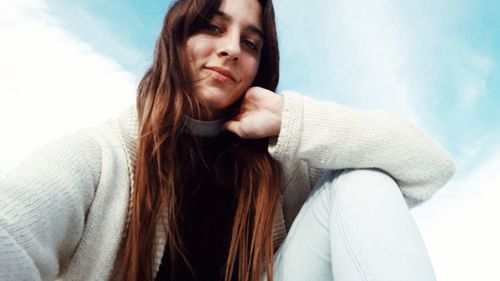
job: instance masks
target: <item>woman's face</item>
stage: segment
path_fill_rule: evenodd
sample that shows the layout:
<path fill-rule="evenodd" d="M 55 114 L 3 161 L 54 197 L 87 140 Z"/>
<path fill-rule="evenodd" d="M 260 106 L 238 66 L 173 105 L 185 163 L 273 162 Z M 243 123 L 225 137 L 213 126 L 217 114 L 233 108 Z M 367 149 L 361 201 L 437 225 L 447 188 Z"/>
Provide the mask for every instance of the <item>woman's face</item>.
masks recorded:
<path fill-rule="evenodd" d="M 262 36 L 261 7 L 257 0 L 223 0 L 217 12 L 206 26 L 187 39 L 186 49 L 190 65 L 191 74 L 195 82 L 196 95 L 206 103 L 211 113 L 216 117 L 224 113 L 224 110 L 238 100 L 252 84 L 258 70 L 263 40 Z"/>

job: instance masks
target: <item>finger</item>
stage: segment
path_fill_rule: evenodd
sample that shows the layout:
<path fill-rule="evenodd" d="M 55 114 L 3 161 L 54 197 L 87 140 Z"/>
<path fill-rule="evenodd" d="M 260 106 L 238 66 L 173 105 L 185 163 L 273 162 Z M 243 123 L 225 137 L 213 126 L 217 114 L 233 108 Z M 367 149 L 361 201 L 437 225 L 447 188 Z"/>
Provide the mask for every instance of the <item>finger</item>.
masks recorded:
<path fill-rule="evenodd" d="M 234 133 L 240 137 L 241 137 L 241 132 L 240 128 L 239 124 L 240 125 L 238 121 L 230 120 L 223 124 L 223 127 L 224 129 Z"/>

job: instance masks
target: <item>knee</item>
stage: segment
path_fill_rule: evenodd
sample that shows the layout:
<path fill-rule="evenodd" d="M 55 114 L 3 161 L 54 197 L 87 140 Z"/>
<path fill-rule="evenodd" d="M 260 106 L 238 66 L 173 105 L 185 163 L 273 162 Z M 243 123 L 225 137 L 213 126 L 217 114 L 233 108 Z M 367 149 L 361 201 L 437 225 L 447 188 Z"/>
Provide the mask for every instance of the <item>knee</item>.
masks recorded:
<path fill-rule="evenodd" d="M 344 195 L 348 195 L 368 197 L 373 199 L 385 197 L 386 199 L 389 193 L 395 196 L 402 197 L 400 189 L 394 179 L 384 172 L 376 169 L 350 169 L 344 171 L 338 175 L 332 183 L 332 191 L 337 195 L 340 193 Z"/>

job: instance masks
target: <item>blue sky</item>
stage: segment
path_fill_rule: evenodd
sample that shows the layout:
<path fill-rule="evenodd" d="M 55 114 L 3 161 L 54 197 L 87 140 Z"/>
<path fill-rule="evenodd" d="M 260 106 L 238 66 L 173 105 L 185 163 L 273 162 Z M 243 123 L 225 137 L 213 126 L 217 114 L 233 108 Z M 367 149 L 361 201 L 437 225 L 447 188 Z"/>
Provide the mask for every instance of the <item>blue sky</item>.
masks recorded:
<path fill-rule="evenodd" d="M 370 109 L 385 109 L 399 112 L 428 130 L 440 135 L 440 141 L 458 157 L 464 150 L 463 145 L 477 140 L 478 136 L 488 136 L 486 141 L 494 143 L 500 139 L 498 135 L 491 136 L 491 132 L 500 132 L 500 118 L 496 111 L 500 104 L 500 70 L 497 62 L 500 61 L 500 27 L 499 20 L 500 2 L 492 0 L 468 1 L 378 1 L 374 3 L 359 0 L 356 5 L 345 1 L 311 0 L 307 9 L 300 8 L 303 1 L 290 0 L 275 2 L 280 34 L 282 57 L 280 89 L 292 89 L 321 99 L 338 101 L 350 105 Z M 63 1 L 47 0 L 50 11 L 64 24 L 65 29 L 92 45 L 98 52 L 111 58 L 139 78 L 150 62 L 154 43 L 161 27 L 164 12 L 170 1 L 149 1 L 139 3 L 135 1 Z"/>
<path fill-rule="evenodd" d="M 496 223 L 500 208 L 494 198 L 500 196 L 500 143 L 500 40 L 500 0 L 411 0 L 407 1 L 387 0 L 374 1 L 320 0 L 301 1 L 297 0 L 275 0 L 282 62 L 280 90 L 291 89 L 321 100 L 327 100 L 363 109 L 386 110 L 398 112 L 437 139 L 454 157 L 457 163 L 457 172 L 454 178 L 425 205 L 412 211 L 429 249 L 439 280 L 500 280 L 499 272 L 492 270 L 500 258 L 500 224 Z M 0 125 L 5 134 L 0 143 L 0 171 L 12 165 L 42 143 L 83 126 L 96 124 L 118 112 L 133 101 L 137 82 L 151 61 L 153 46 L 160 29 L 169 1 L 117 1 L 5 0 L 0 3 Z"/>

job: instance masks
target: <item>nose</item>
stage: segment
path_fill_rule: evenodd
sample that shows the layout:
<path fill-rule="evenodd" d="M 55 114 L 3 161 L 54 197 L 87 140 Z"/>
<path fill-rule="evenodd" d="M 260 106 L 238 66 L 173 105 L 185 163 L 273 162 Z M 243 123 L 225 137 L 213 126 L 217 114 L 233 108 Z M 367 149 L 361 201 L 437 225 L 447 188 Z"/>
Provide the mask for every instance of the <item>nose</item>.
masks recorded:
<path fill-rule="evenodd" d="M 232 32 L 228 32 L 224 35 L 226 36 L 221 37 L 220 43 L 217 54 L 219 58 L 225 58 L 231 61 L 237 62 L 239 59 L 241 51 L 240 40 L 240 35 L 235 31 Z"/>

